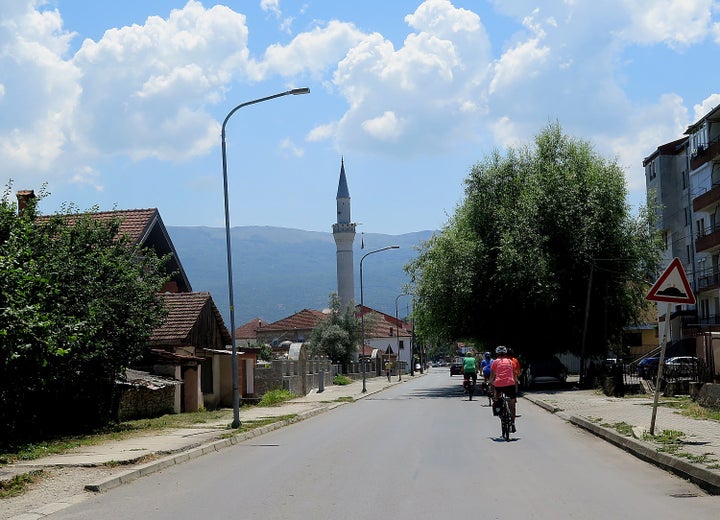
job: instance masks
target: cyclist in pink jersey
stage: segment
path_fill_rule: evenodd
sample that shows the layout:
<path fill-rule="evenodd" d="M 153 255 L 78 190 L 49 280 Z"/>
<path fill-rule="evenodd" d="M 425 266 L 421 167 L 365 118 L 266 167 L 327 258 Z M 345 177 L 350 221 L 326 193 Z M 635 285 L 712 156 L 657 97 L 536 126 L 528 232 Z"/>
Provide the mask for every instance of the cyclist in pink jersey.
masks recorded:
<path fill-rule="evenodd" d="M 516 398 L 517 394 L 518 376 L 513 360 L 507 356 L 507 348 L 503 346 L 498 346 L 496 350 L 497 357 L 493 363 L 491 369 L 490 384 L 494 385 L 495 398 L 496 402 L 500 397 L 500 392 L 504 393 L 509 399 L 510 411 L 512 418 L 511 432 L 515 433 Z"/>

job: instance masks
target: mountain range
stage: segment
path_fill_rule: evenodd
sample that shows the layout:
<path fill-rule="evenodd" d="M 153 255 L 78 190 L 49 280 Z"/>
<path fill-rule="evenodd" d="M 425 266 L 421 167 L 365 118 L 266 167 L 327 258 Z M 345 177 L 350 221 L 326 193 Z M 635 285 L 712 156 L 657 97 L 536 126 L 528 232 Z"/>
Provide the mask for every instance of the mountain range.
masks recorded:
<path fill-rule="evenodd" d="M 257 317 L 267 322 L 274 322 L 304 309 L 322 309 L 328 307 L 330 292 L 337 292 L 336 248 L 332 233 L 318 232 L 276 227 L 248 226 L 231 228 L 235 321 L 235 328 Z M 354 245 L 355 301 L 360 304 L 360 260 L 368 252 L 390 245 L 400 245 L 399 249 L 380 252 L 363 260 L 363 302 L 366 306 L 394 316 L 397 298 L 399 317 L 406 317 L 412 298 L 399 298 L 409 280 L 403 266 L 417 256 L 417 247 L 432 236 L 433 231 L 421 231 L 401 235 L 369 234 L 357 234 Z M 228 327 L 230 327 L 229 310 L 226 237 L 224 228 L 167 226 L 167 229 L 193 290 L 210 292 Z"/>

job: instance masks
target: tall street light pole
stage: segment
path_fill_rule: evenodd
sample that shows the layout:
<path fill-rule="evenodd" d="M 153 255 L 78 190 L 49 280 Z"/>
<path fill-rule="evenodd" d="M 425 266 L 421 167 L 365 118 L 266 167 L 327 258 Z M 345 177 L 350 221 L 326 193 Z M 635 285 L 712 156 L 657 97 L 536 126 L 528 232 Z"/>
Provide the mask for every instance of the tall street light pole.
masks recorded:
<path fill-rule="evenodd" d="M 361 353 L 362 375 L 362 380 L 363 384 L 362 389 L 362 393 L 366 393 L 366 365 L 364 357 L 365 351 L 365 339 L 364 316 L 363 280 L 363 260 L 369 255 L 392 249 L 399 249 L 400 245 L 392 245 L 371 251 L 362 256 L 360 263 L 360 288 L 361 298 L 360 302 L 361 322 Z"/>
<path fill-rule="evenodd" d="M 398 357 L 398 381 L 402 381 L 401 374 L 401 369 L 399 347 L 399 328 L 398 303 L 398 299 L 403 296 L 409 296 L 413 293 L 402 293 L 395 298 L 395 307 L 396 329 L 396 349 Z M 412 363 L 412 355 L 411 353 L 410 363 Z"/>
<path fill-rule="evenodd" d="M 237 106 L 230 111 L 223 121 L 221 133 L 224 200 L 227 262 L 230 320 L 230 330 L 232 349 L 232 373 L 233 395 L 233 417 L 232 428 L 236 429 L 240 426 L 239 411 L 240 396 L 239 392 L 237 346 L 235 336 L 235 325 L 232 266 L 230 223 L 226 147 L 226 127 L 229 119 L 235 112 L 244 107 L 288 95 L 306 94 L 310 92 L 309 88 L 298 88 L 243 103 Z"/>

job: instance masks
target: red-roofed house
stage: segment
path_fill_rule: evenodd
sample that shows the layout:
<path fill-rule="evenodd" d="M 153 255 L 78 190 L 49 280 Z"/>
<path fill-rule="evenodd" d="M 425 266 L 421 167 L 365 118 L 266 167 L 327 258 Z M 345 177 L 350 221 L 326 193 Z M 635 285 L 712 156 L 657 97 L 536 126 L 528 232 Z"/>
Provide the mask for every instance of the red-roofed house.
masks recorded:
<path fill-rule="evenodd" d="M 357 317 L 362 312 L 365 317 L 365 350 L 360 353 L 370 357 L 389 357 L 395 367 L 395 361 L 399 360 L 406 370 L 412 360 L 412 326 L 408 323 L 386 314 L 364 306 L 356 305 L 356 312 Z"/>
<path fill-rule="evenodd" d="M 282 342 L 289 341 L 295 343 L 302 343 L 308 339 L 312 330 L 317 324 L 321 320 L 326 316 L 323 312 L 309 309 L 304 309 L 290 316 L 275 322 L 268 324 L 264 324 L 260 327 L 256 329 L 256 336 L 257 342 L 269 344 L 274 347 L 279 346 Z"/>
<path fill-rule="evenodd" d="M 257 336 L 257 330 L 267 324 L 266 322 L 259 318 L 255 318 L 235 329 L 235 333 L 236 345 L 254 346 L 258 343 Z"/>

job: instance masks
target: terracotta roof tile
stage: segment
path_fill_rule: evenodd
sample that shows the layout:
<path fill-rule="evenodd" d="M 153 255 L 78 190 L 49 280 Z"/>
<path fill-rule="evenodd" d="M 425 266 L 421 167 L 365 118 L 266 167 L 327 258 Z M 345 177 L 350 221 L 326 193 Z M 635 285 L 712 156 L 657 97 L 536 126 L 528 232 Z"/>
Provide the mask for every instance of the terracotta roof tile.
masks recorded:
<path fill-rule="evenodd" d="M 314 328 L 317 323 L 326 316 L 325 314 L 320 311 L 308 309 L 303 309 L 303 310 L 288 317 L 262 327 L 263 330 L 278 330 L 283 331 L 296 329 L 305 330 Z"/>
<path fill-rule="evenodd" d="M 91 213 L 94 218 L 101 221 L 108 221 L 114 219 L 120 219 L 119 234 L 127 235 L 130 240 L 135 244 L 141 243 L 155 220 L 159 215 L 158 210 L 154 208 L 148 209 L 116 210 L 115 211 L 95 212 Z"/>
<path fill-rule="evenodd" d="M 261 328 L 264 322 L 259 318 L 254 318 L 240 327 L 236 328 L 235 335 L 235 339 L 250 340 L 257 339 L 257 329 Z"/>
<path fill-rule="evenodd" d="M 209 292 L 190 292 L 188 293 L 165 293 L 161 295 L 168 310 L 168 315 L 164 323 L 153 331 L 150 340 L 152 344 L 174 343 L 187 344 L 191 333 L 197 322 L 204 308 L 209 305 L 217 323 L 222 328 L 223 341 L 227 344 L 231 344 L 231 339 L 220 314 L 213 302 Z"/>

